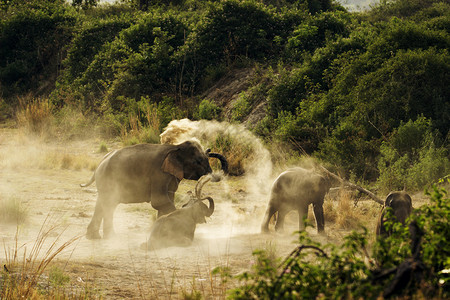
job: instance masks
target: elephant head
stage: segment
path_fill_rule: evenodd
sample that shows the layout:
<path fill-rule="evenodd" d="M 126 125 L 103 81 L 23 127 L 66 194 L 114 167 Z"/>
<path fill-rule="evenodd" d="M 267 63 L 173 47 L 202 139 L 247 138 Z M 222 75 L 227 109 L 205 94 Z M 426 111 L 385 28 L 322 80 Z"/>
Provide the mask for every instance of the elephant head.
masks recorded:
<path fill-rule="evenodd" d="M 206 217 L 210 217 L 213 214 L 215 207 L 213 199 L 211 197 L 207 197 L 203 199 L 192 199 L 187 203 L 182 206 L 183 209 L 189 210 L 191 217 L 197 224 L 206 223 Z M 202 201 L 207 200 L 209 201 L 209 207 Z"/>
<path fill-rule="evenodd" d="M 201 194 L 201 188 L 206 182 L 210 180 L 210 175 L 207 181 L 199 185 L 203 177 L 197 183 L 195 195 L 191 197 L 191 199 L 179 209 L 157 219 L 153 225 L 151 231 L 148 241 L 141 246 L 142 249 L 148 250 L 152 250 L 174 246 L 189 246 L 193 240 L 196 227 L 197 224 L 206 223 L 206 217 L 210 217 L 214 211 L 214 200 L 210 197 L 200 198 Z M 209 207 L 202 201 L 207 199 L 209 202 Z"/>
<path fill-rule="evenodd" d="M 204 152 L 199 144 L 195 142 L 186 141 L 170 151 L 165 157 L 161 167 L 162 171 L 171 174 L 180 180 L 184 179 L 197 180 L 202 176 L 213 172 L 212 171 L 208 159 L 209 157 L 218 158 L 221 163 L 222 169 L 226 174 L 228 171 L 228 165 L 227 161 L 223 155 L 216 153 L 212 153 L 210 149 L 208 149 Z"/>
<path fill-rule="evenodd" d="M 191 196 L 190 200 L 181 207 L 185 208 L 194 207 L 191 210 L 193 219 L 196 220 L 196 223 L 206 223 L 205 217 L 210 217 L 214 211 L 215 208 L 213 198 L 209 197 L 202 198 L 201 193 L 202 188 L 207 182 L 211 181 L 212 177 L 210 175 L 206 175 L 201 177 L 198 181 L 195 187 L 195 192 L 194 196 Z M 204 200 L 209 200 L 209 208 L 205 203 L 201 202 Z"/>
<path fill-rule="evenodd" d="M 390 235 L 392 232 L 387 231 L 385 226 L 386 218 L 386 213 L 388 208 L 392 209 L 393 217 L 395 221 L 405 224 L 406 220 L 412 211 L 412 200 L 410 196 L 406 192 L 402 191 L 396 191 L 392 192 L 387 196 L 378 220 L 376 232 L 377 236 L 384 235 Z"/>

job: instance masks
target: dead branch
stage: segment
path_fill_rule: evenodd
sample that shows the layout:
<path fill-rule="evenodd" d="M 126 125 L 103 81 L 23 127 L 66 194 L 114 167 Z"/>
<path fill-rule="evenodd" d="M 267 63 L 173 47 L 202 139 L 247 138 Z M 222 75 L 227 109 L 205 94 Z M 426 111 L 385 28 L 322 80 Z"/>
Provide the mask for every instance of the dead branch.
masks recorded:
<path fill-rule="evenodd" d="M 346 180 L 335 174 L 331 172 L 324 167 L 320 165 L 319 164 L 320 169 L 326 173 L 326 174 L 335 179 L 339 181 L 342 185 L 347 186 L 353 189 L 355 189 L 366 194 L 376 202 L 382 205 L 385 203 L 373 193 L 368 190 L 365 189 Z"/>

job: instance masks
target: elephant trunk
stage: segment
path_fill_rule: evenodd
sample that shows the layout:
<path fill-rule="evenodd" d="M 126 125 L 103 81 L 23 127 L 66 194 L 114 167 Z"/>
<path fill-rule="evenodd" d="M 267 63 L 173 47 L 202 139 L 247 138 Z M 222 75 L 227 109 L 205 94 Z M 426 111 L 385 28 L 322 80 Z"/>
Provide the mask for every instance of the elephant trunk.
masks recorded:
<path fill-rule="evenodd" d="M 213 214 L 214 210 L 214 202 L 212 198 L 210 197 L 206 197 L 205 200 L 206 198 L 209 202 L 209 209 L 207 215 L 206 213 L 206 217 L 210 217 Z"/>
<path fill-rule="evenodd" d="M 221 167 L 225 174 L 228 174 L 228 163 L 225 157 L 222 155 L 218 153 L 209 152 L 212 151 L 209 149 L 205 151 L 208 157 L 217 158 L 221 163 Z"/>

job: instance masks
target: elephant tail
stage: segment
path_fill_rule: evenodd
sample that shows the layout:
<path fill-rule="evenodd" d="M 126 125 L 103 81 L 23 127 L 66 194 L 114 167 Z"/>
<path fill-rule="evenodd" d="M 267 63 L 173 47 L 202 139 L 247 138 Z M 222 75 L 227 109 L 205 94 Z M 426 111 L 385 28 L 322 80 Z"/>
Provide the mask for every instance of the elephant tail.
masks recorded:
<path fill-rule="evenodd" d="M 95 180 L 95 173 L 94 173 L 91 178 L 88 182 L 84 184 L 80 184 L 81 187 L 86 187 L 92 184 Z"/>

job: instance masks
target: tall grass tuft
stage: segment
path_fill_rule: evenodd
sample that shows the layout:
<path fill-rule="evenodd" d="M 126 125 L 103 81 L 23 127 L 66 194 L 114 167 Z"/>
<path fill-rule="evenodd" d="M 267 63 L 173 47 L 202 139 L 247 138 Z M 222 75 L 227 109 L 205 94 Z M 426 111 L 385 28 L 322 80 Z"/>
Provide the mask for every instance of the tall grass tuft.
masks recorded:
<path fill-rule="evenodd" d="M 20 225 L 26 222 L 28 216 L 28 212 L 26 208 L 22 204 L 20 200 L 16 198 L 10 198 L 6 199 L 0 198 L 0 223 L 7 224 L 13 224 Z"/>
<path fill-rule="evenodd" d="M 338 228 L 347 229 L 352 229 L 357 227 L 360 223 L 360 215 L 358 214 L 353 206 L 353 202 L 351 192 L 342 188 L 339 195 L 339 200 L 337 206 L 337 211 L 336 224 Z"/>
<path fill-rule="evenodd" d="M 49 99 L 39 98 L 33 98 L 29 96 L 24 97 L 19 97 L 18 100 L 19 104 L 19 108 L 16 114 L 17 120 L 19 126 L 25 128 L 28 132 L 42 136 L 48 133 L 51 128 L 52 123 L 54 118 L 52 113 L 53 109 L 53 105 Z"/>
<path fill-rule="evenodd" d="M 141 143 L 151 143 L 156 144 L 160 142 L 160 138 L 159 138 L 161 122 L 156 106 L 149 105 L 145 113 L 145 118 L 148 125 L 144 126 L 140 120 L 142 118 L 138 115 L 130 114 L 128 120 L 129 126 L 129 130 L 122 130 L 121 135 L 121 139 L 124 145 L 131 145 Z"/>
<path fill-rule="evenodd" d="M 2 276 L 0 280 L 0 298 L 5 300 L 14 299 L 42 299 L 63 298 L 69 298 L 62 295 L 57 296 L 49 290 L 47 295 L 39 288 L 44 279 L 42 275 L 52 261 L 63 251 L 81 237 L 74 237 L 58 246 L 62 233 L 58 234 L 52 243 L 48 246 L 47 240 L 53 235 L 58 226 L 56 225 L 48 225 L 49 219 L 48 215 L 42 226 L 34 243 L 29 251 L 24 244 L 19 246 L 18 238 L 19 230 L 16 231 L 15 239 L 15 243 L 12 248 L 8 248 L 4 247 L 6 262 L 3 267 Z"/>

